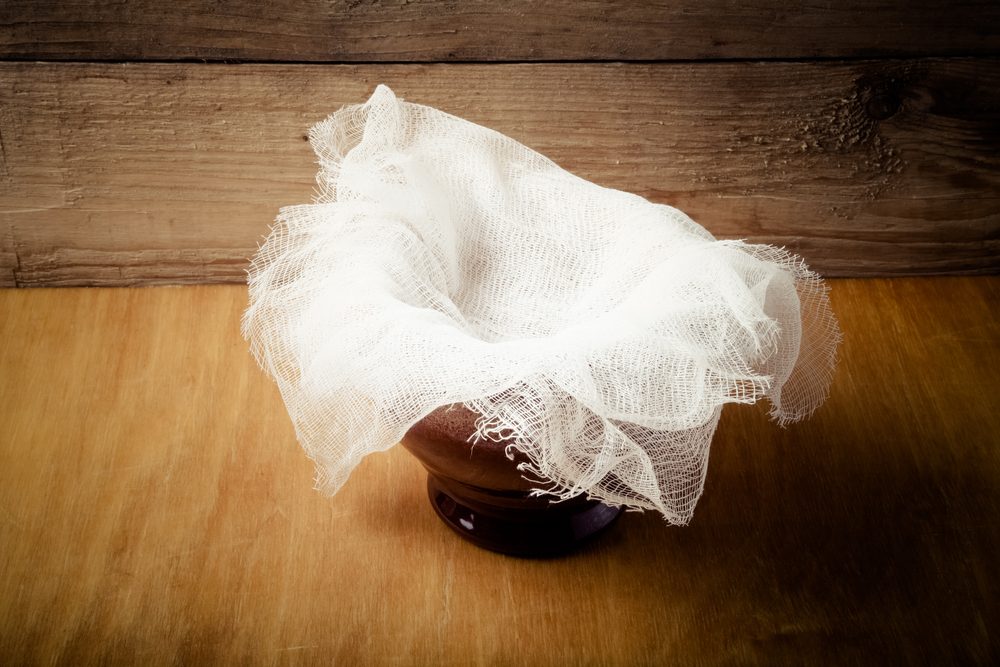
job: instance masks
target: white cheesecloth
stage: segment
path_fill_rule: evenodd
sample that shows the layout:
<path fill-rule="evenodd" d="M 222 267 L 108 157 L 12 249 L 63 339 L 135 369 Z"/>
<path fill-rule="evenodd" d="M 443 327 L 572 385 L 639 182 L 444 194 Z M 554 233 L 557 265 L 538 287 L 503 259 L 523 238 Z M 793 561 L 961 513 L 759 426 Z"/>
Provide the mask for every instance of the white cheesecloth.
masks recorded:
<path fill-rule="evenodd" d="M 538 489 L 565 498 L 584 493 L 613 505 L 659 510 L 670 523 L 686 524 L 702 491 L 710 444 L 723 404 L 769 398 L 773 418 L 781 424 L 804 418 L 824 401 L 833 372 L 839 332 L 822 280 L 796 256 L 772 246 L 718 240 L 677 209 L 582 180 L 509 137 L 430 107 L 404 102 L 381 84 L 366 104 L 346 106 L 311 129 L 310 139 L 320 161 L 316 202 L 284 208 L 249 268 L 249 302 L 242 329 L 259 364 L 276 380 L 302 446 L 316 463 L 320 490 L 335 493 L 364 456 L 394 446 L 412 425 L 439 406 L 462 402 L 481 415 L 477 437 L 512 438 L 530 461 L 524 473 L 545 480 Z"/>

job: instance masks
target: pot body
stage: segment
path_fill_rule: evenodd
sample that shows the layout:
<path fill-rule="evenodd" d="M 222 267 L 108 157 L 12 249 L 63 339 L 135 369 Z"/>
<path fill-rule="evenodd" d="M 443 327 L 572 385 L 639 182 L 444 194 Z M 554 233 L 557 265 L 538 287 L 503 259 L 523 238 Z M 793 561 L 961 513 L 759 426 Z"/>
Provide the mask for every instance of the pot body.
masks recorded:
<path fill-rule="evenodd" d="M 486 549 L 517 556 L 539 557 L 559 555 L 573 550 L 612 524 L 622 511 L 583 496 L 563 501 L 529 495 L 538 485 L 523 478 L 516 465 L 528 459 L 516 451 L 513 461 L 506 456 L 508 441 L 481 440 L 474 444 L 470 442 L 478 415 L 462 405 L 448 405 L 434 411 L 412 427 L 402 441 L 403 446 L 419 460 L 428 471 L 428 492 L 432 506 L 440 518 L 462 537 Z"/>

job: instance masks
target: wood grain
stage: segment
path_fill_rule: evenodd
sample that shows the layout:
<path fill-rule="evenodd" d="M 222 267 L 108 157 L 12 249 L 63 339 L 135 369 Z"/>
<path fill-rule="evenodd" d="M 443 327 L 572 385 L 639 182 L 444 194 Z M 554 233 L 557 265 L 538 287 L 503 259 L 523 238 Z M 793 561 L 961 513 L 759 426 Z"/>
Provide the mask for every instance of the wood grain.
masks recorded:
<path fill-rule="evenodd" d="M 628 514 L 603 539 L 575 557 L 532 562 L 487 553 L 463 542 L 436 519 L 424 494 L 424 473 L 402 448 L 367 458 L 338 495 L 328 499 L 311 490 L 311 472 L 274 386 L 255 367 L 237 329 L 247 293 L 239 286 L 132 289 L 0 290 L 0 662 L 7 664 L 354 664 L 553 665 L 995 664 L 1000 654 L 1000 584 L 995 565 L 1000 542 L 1000 413 L 995 388 L 1000 359 L 1000 277 L 833 281 L 831 297 L 846 336 L 830 401 L 809 421 L 782 430 L 767 421 L 764 408 L 727 407 L 714 444 L 705 492 L 690 527 L 673 529 L 654 514 Z"/>
<path fill-rule="evenodd" d="M 311 200 L 315 165 L 304 131 L 343 104 L 364 101 L 378 82 L 387 82 L 403 98 L 435 106 L 511 135 L 584 178 L 682 208 L 717 235 L 788 245 L 829 276 L 996 272 L 1000 260 L 1000 59 L 946 59 L 914 61 L 592 65 L 421 65 L 309 66 L 146 64 L 0 64 L 0 179 L 0 276 L 9 285 L 112 285 L 164 282 L 243 281 L 245 265 L 280 207 Z"/>
<path fill-rule="evenodd" d="M 271 0 L 267 3 L 139 0 L 101 4 L 86 0 L 8 0 L 0 6 L 0 57 L 33 59 L 110 60 L 183 59 L 351 62 L 374 61 L 634 60 L 1000 54 L 1000 6 L 988 0 L 942 3 L 929 0 L 843 0 L 806 6 L 774 0 L 733 3 L 723 0 L 681 0 L 674 2 L 634 2 L 630 0 L 571 0 L 494 2 L 490 0 Z"/>

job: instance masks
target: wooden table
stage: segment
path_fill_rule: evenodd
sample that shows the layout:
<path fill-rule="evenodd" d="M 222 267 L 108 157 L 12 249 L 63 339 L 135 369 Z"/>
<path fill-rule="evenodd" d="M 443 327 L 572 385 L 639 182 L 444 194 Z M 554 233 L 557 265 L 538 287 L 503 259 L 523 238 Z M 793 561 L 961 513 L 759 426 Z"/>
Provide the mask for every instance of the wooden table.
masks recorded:
<path fill-rule="evenodd" d="M 425 497 L 423 470 L 401 447 L 366 460 L 339 494 L 327 499 L 312 490 L 312 465 L 301 452 L 275 386 L 255 367 L 237 327 L 247 294 L 240 286 L 0 291 L 0 663 L 369 664 L 974 664 L 1000 661 L 997 556 L 1000 546 L 1000 317 L 1000 277 L 833 281 L 832 300 L 846 334 L 830 401 L 809 421 L 783 430 L 767 422 L 765 406 L 728 408 L 716 437 L 704 495 L 689 528 L 669 527 L 655 514 L 628 514 L 604 538 L 580 554 L 551 561 L 518 560 L 479 550 L 455 537 L 434 515 Z"/>

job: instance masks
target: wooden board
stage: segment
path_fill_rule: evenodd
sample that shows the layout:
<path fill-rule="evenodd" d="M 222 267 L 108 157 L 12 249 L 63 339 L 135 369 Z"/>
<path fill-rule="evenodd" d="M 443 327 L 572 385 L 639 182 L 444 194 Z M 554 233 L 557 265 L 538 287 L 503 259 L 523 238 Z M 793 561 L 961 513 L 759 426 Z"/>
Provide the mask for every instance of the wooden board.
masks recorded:
<path fill-rule="evenodd" d="M 438 107 L 511 135 L 584 178 L 682 208 L 715 234 L 787 245 L 829 276 L 996 272 L 1000 259 L 1000 59 L 949 59 L 916 61 L 791 63 L 307 66 L 151 64 L 0 64 L 0 179 L 0 274 L 8 285 L 109 285 L 160 282 L 242 281 L 245 264 L 281 206 L 310 201 L 316 166 L 304 132 L 342 104 L 364 101 L 378 82 L 388 83 L 404 98 Z"/>
<path fill-rule="evenodd" d="M 366 459 L 338 495 L 327 499 L 312 490 L 312 472 L 274 386 L 255 366 L 237 330 L 247 291 L 238 285 L 137 289 L 0 290 L 0 664 L 274 664 L 557 665 L 996 664 L 1000 651 L 1000 584 L 995 561 L 1000 548 L 1000 406 L 995 388 L 1000 359 L 1000 277 L 833 281 L 831 298 L 846 335 L 830 399 L 811 420 L 782 430 L 766 420 L 764 407 L 727 407 L 714 443 L 705 491 L 690 527 L 674 529 L 655 514 L 627 514 L 603 539 L 576 556 L 548 561 L 517 560 L 478 550 L 454 535 L 432 515 L 419 465 L 401 448 Z"/>
<path fill-rule="evenodd" d="M 804 5 L 773 0 L 732 3 L 724 0 L 685 0 L 661 2 L 553 0 L 549 2 L 473 0 L 303 0 L 271 0 L 265 3 L 227 2 L 157 2 L 150 0 L 109 3 L 87 1 L 7 0 L 0 7 L 0 57 L 33 59 L 120 60 L 171 59 L 370 62 L 377 61 L 631 60 L 1000 54 L 1000 4 L 987 0 L 943 4 L 929 0 L 889 0 L 876 3 L 854 0 Z"/>

